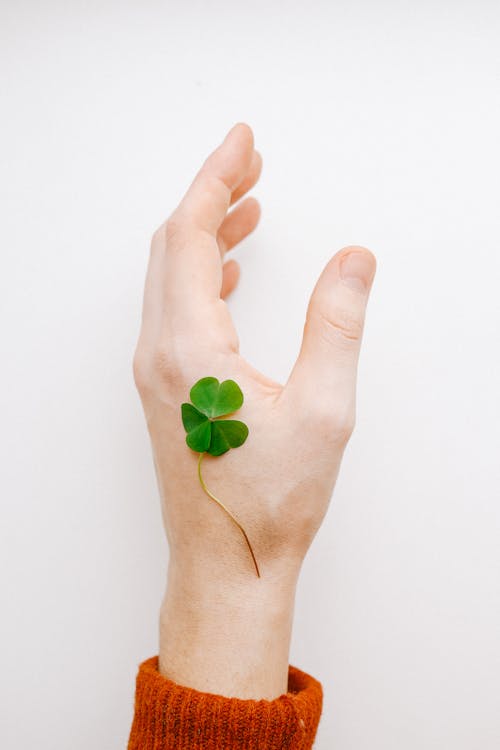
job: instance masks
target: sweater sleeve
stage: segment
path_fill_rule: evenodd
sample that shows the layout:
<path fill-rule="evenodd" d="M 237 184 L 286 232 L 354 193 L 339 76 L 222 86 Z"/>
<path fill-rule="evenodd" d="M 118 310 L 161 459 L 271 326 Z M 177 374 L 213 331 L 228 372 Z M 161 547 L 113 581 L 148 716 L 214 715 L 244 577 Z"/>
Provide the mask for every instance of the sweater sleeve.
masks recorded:
<path fill-rule="evenodd" d="M 140 664 L 136 680 L 135 709 L 127 750 L 243 750 L 308 750 L 313 746 L 322 708 L 322 686 L 317 680 L 289 664 L 288 692 L 272 700 L 259 700 L 232 698 L 204 692 L 178 685 L 158 672 L 158 656 L 153 656 Z"/>

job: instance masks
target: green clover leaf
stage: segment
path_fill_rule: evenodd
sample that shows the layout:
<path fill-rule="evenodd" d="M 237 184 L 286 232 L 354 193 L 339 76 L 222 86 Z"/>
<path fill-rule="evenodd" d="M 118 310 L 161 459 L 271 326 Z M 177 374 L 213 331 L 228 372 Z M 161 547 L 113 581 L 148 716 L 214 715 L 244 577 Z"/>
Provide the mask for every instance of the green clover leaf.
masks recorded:
<path fill-rule="evenodd" d="M 246 440 L 249 431 L 247 425 L 240 421 L 236 420 L 220 420 L 211 423 L 211 438 L 208 451 L 211 455 L 216 456 L 221 455 L 226 452 L 231 448 L 235 448 L 241 446 Z"/>
<path fill-rule="evenodd" d="M 220 383 L 216 377 L 206 377 L 201 379 L 191 388 L 190 395 L 191 401 L 197 409 L 208 417 L 217 417 L 230 414 L 238 410 L 242 406 L 244 398 L 241 390 L 234 380 L 227 380 Z"/>
<path fill-rule="evenodd" d="M 205 377 L 196 382 L 190 391 L 191 403 L 183 403 L 181 407 L 182 421 L 187 434 L 186 441 L 189 447 L 193 450 L 201 453 L 206 452 L 214 456 L 219 456 L 231 449 L 243 445 L 248 435 L 248 427 L 242 422 L 238 420 L 222 420 L 218 417 L 230 415 L 241 407 L 244 400 L 243 393 L 234 380 L 227 380 L 220 382 L 216 377 Z"/>
<path fill-rule="evenodd" d="M 187 433 L 186 437 L 186 441 L 189 447 L 198 452 L 206 452 L 210 444 L 211 434 L 211 422 L 205 415 L 200 412 L 190 403 L 183 403 L 181 407 L 182 413 L 182 420 Z"/>
<path fill-rule="evenodd" d="M 235 381 L 227 380 L 220 382 L 216 377 L 204 377 L 195 383 L 190 392 L 191 403 L 187 402 L 181 404 L 181 415 L 186 434 L 186 443 L 193 450 L 199 453 L 198 464 L 198 478 L 204 493 L 226 513 L 242 534 L 250 552 L 257 576 L 260 577 L 259 567 L 249 539 L 243 527 L 225 504 L 220 501 L 208 488 L 202 476 L 202 463 L 205 453 L 215 456 L 220 456 L 233 448 L 241 446 L 247 439 L 249 431 L 247 425 L 238 420 L 219 418 L 231 415 L 241 407 L 244 400 L 243 393 Z"/>

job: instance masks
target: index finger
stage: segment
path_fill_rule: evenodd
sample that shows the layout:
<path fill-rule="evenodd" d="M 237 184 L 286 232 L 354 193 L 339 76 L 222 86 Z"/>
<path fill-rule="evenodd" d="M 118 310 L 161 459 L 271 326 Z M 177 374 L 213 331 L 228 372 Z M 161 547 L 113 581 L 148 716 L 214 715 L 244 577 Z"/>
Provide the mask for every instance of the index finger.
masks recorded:
<path fill-rule="evenodd" d="M 228 133 L 219 147 L 206 159 L 180 204 L 167 221 L 154 233 L 145 285 L 143 312 L 143 337 L 152 337 L 161 325 L 164 312 L 168 314 L 175 310 L 177 317 L 195 315 L 206 301 L 219 299 L 222 283 L 222 265 L 216 235 L 230 205 L 254 185 L 260 171 L 260 159 L 254 149 L 254 141 L 252 129 L 244 123 L 237 123 Z"/>
<path fill-rule="evenodd" d="M 232 202 L 231 196 L 246 177 L 251 165 L 254 148 L 254 137 L 251 129 L 246 123 L 237 123 L 229 132 L 221 144 L 205 161 L 175 212 L 177 220 L 189 222 L 195 229 L 207 232 L 215 237 L 220 226 Z"/>
<path fill-rule="evenodd" d="M 252 129 L 244 123 L 238 123 L 231 129 L 222 143 L 205 161 L 185 195 L 167 223 L 167 234 L 165 292 L 170 299 L 177 300 L 189 290 L 189 297 L 196 303 L 206 300 L 219 298 L 222 278 L 221 259 L 216 237 L 219 229 L 231 204 L 231 197 L 236 188 L 244 181 L 250 167 L 254 150 L 254 141 Z"/>

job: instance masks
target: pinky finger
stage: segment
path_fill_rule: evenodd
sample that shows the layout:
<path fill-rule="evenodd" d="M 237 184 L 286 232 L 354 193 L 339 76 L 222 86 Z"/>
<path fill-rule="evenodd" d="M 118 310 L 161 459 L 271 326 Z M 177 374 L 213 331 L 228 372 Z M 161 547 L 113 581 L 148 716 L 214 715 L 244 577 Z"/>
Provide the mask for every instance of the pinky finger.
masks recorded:
<path fill-rule="evenodd" d="M 240 275 L 240 268 L 238 263 L 234 260 L 230 260 L 223 265 L 223 275 L 220 295 L 223 300 L 236 288 Z"/>

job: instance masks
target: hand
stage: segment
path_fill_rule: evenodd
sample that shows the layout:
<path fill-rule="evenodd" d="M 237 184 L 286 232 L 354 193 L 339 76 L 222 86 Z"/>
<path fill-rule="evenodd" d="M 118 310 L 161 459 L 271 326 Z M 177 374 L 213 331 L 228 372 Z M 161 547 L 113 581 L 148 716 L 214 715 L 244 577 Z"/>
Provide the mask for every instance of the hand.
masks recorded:
<path fill-rule="evenodd" d="M 170 629 L 175 627 L 168 611 L 188 599 L 199 616 L 202 600 L 209 595 L 214 612 L 221 601 L 221 618 L 247 598 L 251 603 L 276 601 L 277 590 L 289 604 L 278 613 L 291 629 L 290 603 L 301 563 L 326 513 L 346 444 L 354 426 L 356 372 L 366 305 L 375 270 L 374 256 L 362 247 L 345 248 L 332 258 L 317 281 L 308 309 L 301 352 L 285 386 L 258 372 L 240 356 L 237 334 L 224 299 L 238 283 L 239 270 L 235 261 L 224 262 L 225 254 L 257 226 L 260 210 L 256 199 L 247 198 L 228 214 L 229 207 L 241 199 L 255 184 L 261 171 L 261 157 L 255 149 L 251 128 L 237 123 L 203 165 L 179 206 L 154 234 L 145 288 L 142 327 L 134 359 L 134 373 L 149 429 L 170 552 L 169 585 L 162 610 L 163 622 L 170 621 Z M 227 515 L 203 493 L 197 478 L 197 455 L 186 446 L 179 405 L 189 399 L 189 389 L 201 376 L 235 379 L 244 393 L 245 403 L 235 416 L 249 425 L 249 437 L 243 446 L 216 458 L 205 457 L 204 478 L 211 491 L 226 504 L 245 529 L 254 550 L 262 578 L 258 580 L 245 541 Z M 276 692 L 284 679 L 281 667 L 268 693 Z M 165 672 L 172 672 L 173 653 L 163 661 Z M 198 684 L 212 685 L 204 676 Z"/>

